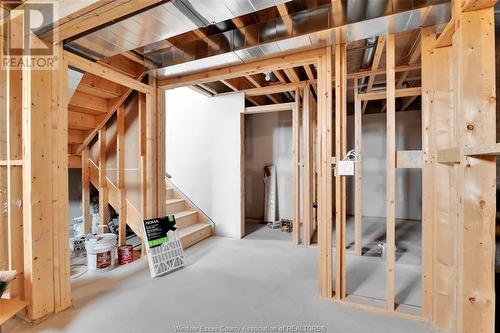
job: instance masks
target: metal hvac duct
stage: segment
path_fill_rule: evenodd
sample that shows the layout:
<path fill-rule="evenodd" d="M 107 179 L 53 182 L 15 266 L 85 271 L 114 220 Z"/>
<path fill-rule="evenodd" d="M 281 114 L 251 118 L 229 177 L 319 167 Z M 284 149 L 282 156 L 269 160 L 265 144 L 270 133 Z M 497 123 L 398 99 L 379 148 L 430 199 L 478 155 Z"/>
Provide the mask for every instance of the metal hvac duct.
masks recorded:
<path fill-rule="evenodd" d="M 164 2 L 154 7 L 93 32 L 66 43 L 65 47 L 70 50 L 96 60 L 115 55 L 147 45 L 202 27 L 283 3 L 291 0 L 173 0 Z"/>
<path fill-rule="evenodd" d="M 451 17 L 450 0 L 362 0 L 345 0 L 297 13 L 292 15 L 225 32 L 220 34 L 147 53 L 145 57 L 154 64 L 158 76 L 162 78 L 181 75 L 220 67 L 249 62 L 258 58 L 305 49 L 335 44 L 336 27 L 340 29 L 343 42 L 347 42 L 375 37 L 389 32 L 394 33 L 415 29 L 423 26 L 438 25 L 448 22 Z M 357 7 L 356 11 L 350 7 Z"/>

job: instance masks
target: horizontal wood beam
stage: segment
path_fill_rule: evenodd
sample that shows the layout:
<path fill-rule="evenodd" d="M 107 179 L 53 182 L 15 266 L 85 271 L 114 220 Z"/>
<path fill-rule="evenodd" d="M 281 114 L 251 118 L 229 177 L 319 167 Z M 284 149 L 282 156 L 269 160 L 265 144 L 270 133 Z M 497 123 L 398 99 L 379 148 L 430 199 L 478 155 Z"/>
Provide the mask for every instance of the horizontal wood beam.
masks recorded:
<path fill-rule="evenodd" d="M 483 156 L 487 155 L 492 156 L 499 156 L 500 154 L 500 143 L 494 143 L 496 144 L 487 145 L 472 147 L 465 147 L 464 150 L 464 155 L 469 156 Z"/>
<path fill-rule="evenodd" d="M 396 89 L 396 93 L 395 97 L 403 97 L 416 96 L 421 95 L 421 87 L 411 87 L 413 88 Z M 364 101 L 375 100 L 381 100 L 386 99 L 386 95 L 387 95 L 386 91 L 383 91 L 379 92 L 373 92 L 361 94 L 358 95 L 360 100 Z"/>
<path fill-rule="evenodd" d="M 385 75 L 386 73 L 386 69 L 382 67 L 376 70 L 364 70 L 353 73 L 348 73 L 347 75 L 347 79 L 354 79 L 366 77 L 372 75 Z M 417 70 L 421 68 L 421 64 L 419 63 L 417 64 L 408 65 L 396 66 L 395 68 L 395 73 Z"/>
<path fill-rule="evenodd" d="M 202 72 L 185 75 L 181 75 L 158 80 L 158 87 L 166 89 L 170 89 L 178 87 L 210 82 L 249 75 L 278 70 L 310 64 L 315 64 L 318 60 L 320 55 L 324 52 L 324 48 L 313 49 L 313 50 L 270 58 L 263 60 L 226 67 Z"/>
<path fill-rule="evenodd" d="M 290 102 L 292 103 L 285 103 L 266 105 L 251 107 L 249 107 L 245 108 L 245 114 L 252 114 L 263 113 L 272 112 L 291 111 L 295 106 L 295 102 Z"/>
<path fill-rule="evenodd" d="M 67 51 L 65 51 L 64 56 L 70 66 L 75 67 L 81 70 L 111 81 L 122 85 L 128 88 L 144 93 L 149 94 L 153 92 L 153 88 L 146 84 L 136 80 L 111 68 L 98 63 L 90 61 Z"/>
<path fill-rule="evenodd" d="M 471 147 L 465 147 L 463 152 L 464 156 L 470 157 L 493 156 L 500 156 L 500 143 Z M 449 164 L 460 163 L 460 151 L 458 147 L 451 147 L 453 148 L 442 149 L 437 151 L 437 157 L 438 163 Z"/>
<path fill-rule="evenodd" d="M 396 168 L 405 169 L 418 168 L 422 168 L 422 163 L 423 155 L 421 150 L 411 150 L 403 151 L 399 150 L 401 151 L 396 151 Z"/>
<path fill-rule="evenodd" d="M 271 94 L 287 92 L 294 91 L 299 88 L 304 88 L 307 84 L 307 80 L 302 82 L 273 85 L 264 87 L 254 88 L 239 91 L 244 93 L 248 96 L 255 96 Z"/>
<path fill-rule="evenodd" d="M 7 165 L 16 166 L 21 166 L 23 165 L 22 160 L 9 160 L 11 161 L 4 160 L 0 160 L 0 166 L 9 166 Z"/>

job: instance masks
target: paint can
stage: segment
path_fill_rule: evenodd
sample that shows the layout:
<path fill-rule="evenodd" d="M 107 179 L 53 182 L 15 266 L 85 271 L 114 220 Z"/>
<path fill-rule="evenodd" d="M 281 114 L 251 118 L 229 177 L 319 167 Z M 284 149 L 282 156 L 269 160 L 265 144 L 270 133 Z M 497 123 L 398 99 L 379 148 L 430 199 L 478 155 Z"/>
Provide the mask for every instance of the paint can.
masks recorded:
<path fill-rule="evenodd" d="M 116 249 L 117 235 L 110 233 L 105 233 L 94 236 L 90 238 L 85 241 L 85 247 L 87 254 L 87 265 L 89 271 L 104 271 L 112 269 L 115 263 Z"/>
<path fill-rule="evenodd" d="M 132 262 L 133 260 L 133 246 L 131 245 L 123 245 L 118 248 L 118 263 L 121 265 L 127 264 Z"/>

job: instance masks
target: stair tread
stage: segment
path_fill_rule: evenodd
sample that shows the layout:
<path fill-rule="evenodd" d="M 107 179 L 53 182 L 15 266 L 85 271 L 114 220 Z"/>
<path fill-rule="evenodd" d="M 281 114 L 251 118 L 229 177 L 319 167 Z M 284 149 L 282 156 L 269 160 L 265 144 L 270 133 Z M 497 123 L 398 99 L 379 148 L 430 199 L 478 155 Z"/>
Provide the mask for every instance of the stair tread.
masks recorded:
<path fill-rule="evenodd" d="M 211 225 L 207 223 L 195 223 L 197 224 L 193 224 L 185 228 L 179 229 L 179 234 L 181 238 L 190 234 L 201 230 L 207 227 L 211 227 Z"/>
<path fill-rule="evenodd" d="M 194 210 L 187 210 L 183 211 L 177 212 L 173 214 L 177 220 L 178 219 L 187 216 L 197 214 L 198 212 Z"/>
<path fill-rule="evenodd" d="M 166 202 L 167 204 L 171 204 L 175 203 L 184 202 L 185 200 L 181 198 L 174 198 L 172 199 L 167 199 Z"/>

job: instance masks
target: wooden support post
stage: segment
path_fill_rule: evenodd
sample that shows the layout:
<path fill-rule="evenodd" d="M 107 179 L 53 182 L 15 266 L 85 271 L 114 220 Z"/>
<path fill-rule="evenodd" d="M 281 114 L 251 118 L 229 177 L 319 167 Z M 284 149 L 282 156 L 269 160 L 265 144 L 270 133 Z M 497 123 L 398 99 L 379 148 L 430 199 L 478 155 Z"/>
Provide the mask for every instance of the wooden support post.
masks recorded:
<path fill-rule="evenodd" d="M 84 230 L 85 234 L 90 233 L 92 225 L 92 221 L 90 213 L 90 176 L 89 161 L 90 157 L 89 152 L 89 147 L 85 146 L 82 152 L 82 210 L 83 210 L 82 214 L 83 218 Z"/>
<path fill-rule="evenodd" d="M 320 55 L 318 67 L 318 119 L 319 143 L 321 159 L 318 181 L 319 192 L 318 199 L 318 268 L 319 290 L 321 296 L 331 298 L 333 294 L 332 255 L 332 218 L 333 214 L 332 207 L 333 196 L 332 189 L 332 168 L 331 159 L 333 150 L 332 141 L 333 130 L 332 125 L 332 47 L 328 46 L 324 49 L 324 53 Z"/>
<path fill-rule="evenodd" d="M 358 79 L 354 79 L 354 124 L 355 150 L 357 154 L 357 158 L 355 164 L 355 183 L 354 204 L 355 210 L 354 214 L 355 220 L 355 238 L 354 251 L 357 256 L 362 255 L 363 244 L 362 243 L 362 107 L 360 99 L 358 97 L 359 93 L 358 86 Z"/>
<path fill-rule="evenodd" d="M 58 222 L 54 226 L 54 255 L 53 259 L 54 265 L 54 288 L 55 312 L 59 312 L 69 307 L 71 303 L 70 265 L 68 216 L 69 189 L 68 180 L 68 70 L 68 64 L 64 55 L 62 44 L 55 46 L 58 52 L 58 57 L 60 61 L 59 71 L 52 71 L 52 109 L 57 112 L 52 111 L 52 164 L 53 168 L 52 173 L 52 191 L 53 199 L 52 204 L 53 214 L 52 218 Z"/>
<path fill-rule="evenodd" d="M 395 299 L 394 295 L 395 257 L 395 196 L 396 186 L 395 182 L 396 164 L 395 155 L 396 157 L 395 140 L 395 107 L 396 109 L 395 100 L 396 91 L 395 72 L 395 36 L 391 34 L 387 36 L 386 62 L 387 70 L 387 99 L 386 103 L 387 107 L 387 196 L 387 208 L 386 239 L 386 276 L 387 308 L 390 312 L 394 310 Z"/>
<path fill-rule="evenodd" d="M 434 171 L 433 146 L 435 146 L 434 127 L 443 123 L 436 124 L 437 114 L 433 117 L 433 113 L 444 112 L 441 110 L 433 110 L 433 98 L 436 80 L 444 81 L 445 83 L 449 83 L 449 58 L 444 54 L 442 59 L 437 59 L 443 61 L 443 66 L 436 68 L 433 64 L 434 57 L 432 48 L 435 42 L 435 27 L 422 28 L 421 34 L 422 90 L 422 192 L 422 263 L 422 316 L 431 319 L 432 317 L 433 284 L 434 248 L 433 236 L 436 232 L 434 228 L 434 194 L 435 190 L 434 185 Z M 447 175 L 441 180 L 446 181 L 450 180 Z M 443 95 L 451 95 L 443 90 Z M 439 77 L 434 76 L 437 70 Z M 447 129 L 450 125 L 446 124 Z"/>
<path fill-rule="evenodd" d="M 300 215 L 301 211 L 300 206 L 300 169 L 301 171 L 300 162 L 300 94 L 298 88 L 295 92 L 295 102 L 292 111 L 292 128 L 293 136 L 292 159 L 293 167 L 292 171 L 293 195 L 293 242 L 296 246 L 300 243 L 301 235 L 300 229 L 301 225 Z"/>
<path fill-rule="evenodd" d="M 166 116 L 165 109 L 166 105 L 165 100 L 166 96 L 165 91 L 161 88 L 157 88 L 156 93 L 156 111 L 157 119 L 156 123 L 157 129 L 156 141 L 157 153 L 156 161 L 157 175 L 157 212 L 158 216 L 164 216 L 166 213 L 166 178 L 165 180 L 166 172 L 166 135 L 165 131 L 166 125 Z"/>
<path fill-rule="evenodd" d="M 7 124 L 9 96 L 9 86 L 8 71 L 6 70 L 0 69 L 0 161 L 7 161 Z M 8 212 L 4 209 L 0 209 L 0 267 L 5 268 L 9 267 L 9 254 L 8 231 Z M 7 170 L 4 166 L 7 164 L 0 164 L 0 204 L 2 208 L 7 202 L 7 191 L 8 187 L 7 182 Z M 0 36 L 0 51 L 3 57 L 4 49 L 3 45 L 4 39 Z M 1 27 L 0 32 L 2 32 Z"/>
<path fill-rule="evenodd" d="M 342 160 L 346 154 L 346 121 L 347 115 L 346 102 L 346 88 L 347 84 L 346 77 L 347 73 L 346 64 L 346 49 L 345 44 L 337 44 L 335 47 L 335 150 L 336 160 Z M 346 256 L 345 241 L 346 211 L 346 180 L 344 176 L 339 176 L 337 172 L 335 179 L 335 208 L 336 238 L 336 290 L 335 295 L 338 300 L 345 298 L 346 293 L 345 282 L 345 254 Z"/>
<path fill-rule="evenodd" d="M 453 84 L 454 80 L 453 63 L 453 55 L 451 47 L 429 50 L 428 44 L 435 42 L 435 33 L 432 27 L 423 29 L 422 34 L 422 71 L 423 76 L 422 81 L 423 89 L 422 108 L 423 116 L 431 116 L 430 134 L 426 137 L 430 142 L 431 149 L 430 153 L 431 161 L 426 161 L 425 152 L 428 148 L 423 143 L 424 158 L 423 163 L 423 267 L 422 314 L 432 320 L 436 328 L 456 332 L 457 259 L 456 255 L 458 242 L 457 237 L 457 165 L 439 163 L 439 151 L 455 145 L 455 130 L 453 96 Z M 426 178 L 426 168 L 430 164 L 432 168 L 432 178 Z M 432 196 L 427 197 L 425 192 L 432 192 Z M 425 281 L 429 276 L 433 278 L 431 282 Z M 428 294 L 431 287 L 430 300 Z M 432 202 L 425 202 L 432 198 Z M 459 152 L 457 148 L 457 161 Z"/>
<path fill-rule="evenodd" d="M 41 318 L 51 313 L 63 310 L 71 305 L 71 294 L 69 272 L 69 249 L 67 215 L 68 196 L 67 117 L 67 65 L 63 57 L 62 47 L 56 45 L 54 49 L 58 51 L 59 69 L 53 70 L 23 69 L 23 100 L 22 104 L 23 134 L 23 210 L 25 294 L 28 302 L 28 317 L 33 320 Z"/>
<path fill-rule="evenodd" d="M 123 104 L 117 109 L 117 182 L 117 186 L 119 193 L 119 238 L 118 236 L 119 245 L 125 245 L 126 241 L 127 212 L 127 201 L 125 183 L 125 108 Z"/>
<path fill-rule="evenodd" d="M 156 107 L 157 103 L 156 98 L 156 78 L 150 75 L 148 77 L 149 86 L 153 87 L 153 92 L 145 95 L 146 121 L 146 178 L 147 196 L 149 201 L 147 207 L 147 217 L 152 218 L 157 216 L 157 171 L 156 167 L 157 139 L 157 120 Z"/>
<path fill-rule="evenodd" d="M 485 156 L 481 158 L 466 157 L 464 153 L 465 148 L 496 143 L 495 41 L 494 7 L 484 9 L 460 14 L 458 27 L 453 37 L 455 85 L 456 134 L 457 144 L 460 150 L 460 163 L 458 167 L 458 256 L 457 332 L 493 332 L 495 328 L 495 222 L 496 200 L 496 156 Z"/>
<path fill-rule="evenodd" d="M 99 150 L 99 207 L 100 225 L 107 225 L 109 217 L 108 214 L 108 201 L 107 176 L 106 170 L 107 168 L 107 154 L 106 131 L 106 125 L 99 130 L 98 138 Z"/>
<path fill-rule="evenodd" d="M 312 111 L 310 106 L 311 102 L 311 88 L 309 84 L 307 84 L 304 90 L 302 122 L 302 126 L 304 133 L 303 137 L 304 139 L 303 149 L 304 147 L 303 189 L 303 244 L 307 246 L 310 245 L 313 228 L 313 180 L 314 176 L 313 159 L 314 158 L 312 120 Z"/>
<path fill-rule="evenodd" d="M 10 284 L 10 296 L 14 298 L 19 298 L 24 299 L 24 283 L 22 275 L 24 269 L 23 244 L 23 222 L 22 207 L 23 191 L 22 167 L 13 165 L 13 161 L 18 160 L 22 160 L 22 71 L 14 69 L 7 71 L 8 78 L 8 82 L 6 86 L 8 94 L 6 113 L 7 117 L 6 126 L 6 130 L 7 148 L 6 152 L 7 166 L 6 170 L 7 176 L 7 210 L 8 242 L 9 253 L 8 258 L 10 270 L 16 270 L 19 276 Z"/>
<path fill-rule="evenodd" d="M 139 93 L 138 110 L 139 108 L 139 139 L 138 137 L 139 145 L 140 167 L 141 191 L 141 214 L 143 220 L 149 218 L 147 209 L 148 203 L 147 179 L 146 142 L 146 121 L 147 117 L 146 98 L 145 94 Z M 146 255 L 145 240 L 143 236 L 142 243 L 141 254 Z"/>

